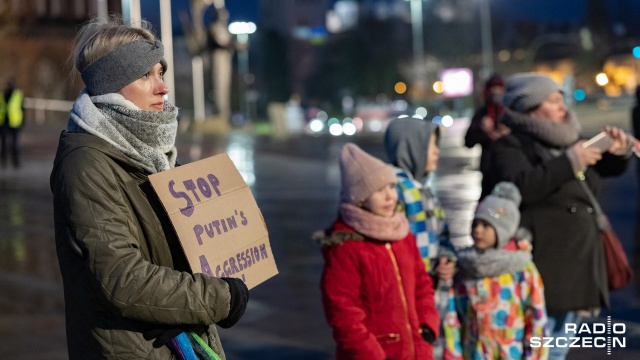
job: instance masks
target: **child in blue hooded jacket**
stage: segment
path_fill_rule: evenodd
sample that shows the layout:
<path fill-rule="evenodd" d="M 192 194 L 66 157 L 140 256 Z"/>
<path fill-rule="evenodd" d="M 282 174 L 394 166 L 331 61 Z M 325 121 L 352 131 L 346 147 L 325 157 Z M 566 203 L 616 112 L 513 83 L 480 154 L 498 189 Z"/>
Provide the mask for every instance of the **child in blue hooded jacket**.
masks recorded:
<path fill-rule="evenodd" d="M 428 175 L 436 171 L 439 155 L 438 143 L 440 132 L 437 124 L 419 118 L 405 116 L 394 119 L 390 122 L 385 133 L 384 142 L 386 153 L 396 172 L 399 208 L 404 212 L 409 221 L 410 230 L 414 235 L 427 272 L 431 275 L 435 288 L 436 304 L 440 313 L 444 334 L 434 348 L 436 357 L 440 357 L 441 352 L 446 359 L 460 359 L 462 351 L 459 345 L 458 333 L 459 322 L 455 314 L 455 307 L 452 283 L 456 268 L 456 258 L 449 239 L 449 233 L 444 211 L 437 198 L 427 184 Z"/>

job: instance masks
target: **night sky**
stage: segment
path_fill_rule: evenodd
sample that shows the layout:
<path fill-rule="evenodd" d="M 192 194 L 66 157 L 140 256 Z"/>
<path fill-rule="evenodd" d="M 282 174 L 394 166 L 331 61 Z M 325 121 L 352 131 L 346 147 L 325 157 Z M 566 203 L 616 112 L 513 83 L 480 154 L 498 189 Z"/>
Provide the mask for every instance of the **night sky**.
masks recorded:
<path fill-rule="evenodd" d="M 486 0 L 491 2 L 492 13 L 516 20 L 530 19 L 535 21 L 552 22 L 569 22 L 583 24 L 586 13 L 586 5 L 589 0 Z M 632 33 L 640 31 L 637 17 L 640 12 L 640 0 L 603 0 L 606 4 L 607 16 L 611 24 L 626 23 Z M 252 21 L 260 26 L 260 0 L 226 0 L 226 5 L 230 14 L 230 21 Z M 141 1 L 143 19 L 144 18 L 159 26 L 159 1 Z M 178 34 L 182 32 L 178 16 L 181 11 L 188 11 L 190 0 L 172 0 L 174 33 Z M 377 1 L 388 2 L 401 0 L 359 0 L 364 1 Z M 425 3 L 431 0 L 424 0 Z"/>
<path fill-rule="evenodd" d="M 225 3 L 230 15 L 230 22 L 239 21 L 251 21 L 259 25 L 260 21 L 259 16 L 259 12 L 260 0 L 226 0 Z M 159 1 L 141 1 L 141 7 L 142 17 L 150 22 L 159 28 L 160 18 Z M 175 35 L 182 32 L 179 18 L 179 14 L 185 11 L 189 12 L 189 0 L 171 0 L 172 12 L 172 23 Z M 213 14 L 204 14 L 211 16 Z M 210 19 L 205 18 L 205 21 Z"/>

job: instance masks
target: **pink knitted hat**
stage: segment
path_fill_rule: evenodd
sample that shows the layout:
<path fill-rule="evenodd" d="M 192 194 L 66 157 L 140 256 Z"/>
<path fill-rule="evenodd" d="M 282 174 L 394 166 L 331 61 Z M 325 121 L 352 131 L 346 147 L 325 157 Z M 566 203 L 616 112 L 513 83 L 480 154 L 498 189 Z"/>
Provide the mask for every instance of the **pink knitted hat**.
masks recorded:
<path fill-rule="evenodd" d="M 368 154 L 356 145 L 351 143 L 348 143 L 343 146 L 340 158 L 341 180 L 342 184 L 341 201 L 347 203 L 358 204 L 364 201 L 368 198 L 375 192 L 381 189 L 386 185 L 397 182 L 395 172 L 391 166 L 376 158 Z"/>

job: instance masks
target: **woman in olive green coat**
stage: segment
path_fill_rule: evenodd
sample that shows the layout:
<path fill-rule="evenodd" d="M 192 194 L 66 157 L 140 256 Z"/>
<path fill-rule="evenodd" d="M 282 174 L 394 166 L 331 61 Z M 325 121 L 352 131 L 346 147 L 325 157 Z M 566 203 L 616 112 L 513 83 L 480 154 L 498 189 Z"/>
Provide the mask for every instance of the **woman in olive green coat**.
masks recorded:
<path fill-rule="evenodd" d="M 162 79 L 166 67 L 162 45 L 149 30 L 148 24 L 136 27 L 125 24 L 117 17 L 107 21 L 96 19 L 84 26 L 78 35 L 73 58 L 86 86 L 73 105 L 66 131 L 62 131 L 51 177 L 51 188 L 54 195 L 54 211 L 57 252 L 64 285 L 67 340 L 70 359 L 172 359 L 178 352 L 190 350 L 177 347 L 178 339 L 187 339 L 194 352 L 209 351 L 209 358 L 225 358 L 215 325 L 226 327 L 234 325 L 243 314 L 248 300 L 248 291 L 242 280 L 226 278 L 220 279 L 190 272 L 184 255 L 167 217 L 148 182 L 148 175 L 175 167 L 176 156 L 177 109 L 163 99 L 169 90 Z"/>

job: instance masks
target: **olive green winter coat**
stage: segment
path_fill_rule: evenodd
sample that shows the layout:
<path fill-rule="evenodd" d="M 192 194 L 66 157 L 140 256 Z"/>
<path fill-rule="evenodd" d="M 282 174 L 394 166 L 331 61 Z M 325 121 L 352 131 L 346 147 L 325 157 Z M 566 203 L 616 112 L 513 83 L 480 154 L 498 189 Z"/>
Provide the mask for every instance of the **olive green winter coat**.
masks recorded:
<path fill-rule="evenodd" d="M 166 329 L 177 328 L 197 332 L 224 360 L 224 353 L 214 324 L 226 318 L 230 308 L 230 289 L 225 281 L 204 275 L 191 273 L 171 225 L 148 181 L 147 174 L 135 166 L 117 149 L 95 135 L 62 132 L 50 181 L 54 199 L 55 230 L 57 253 L 64 284 L 67 340 L 70 359 L 170 359 L 174 358 L 167 346 L 155 344 L 150 335 Z"/>

